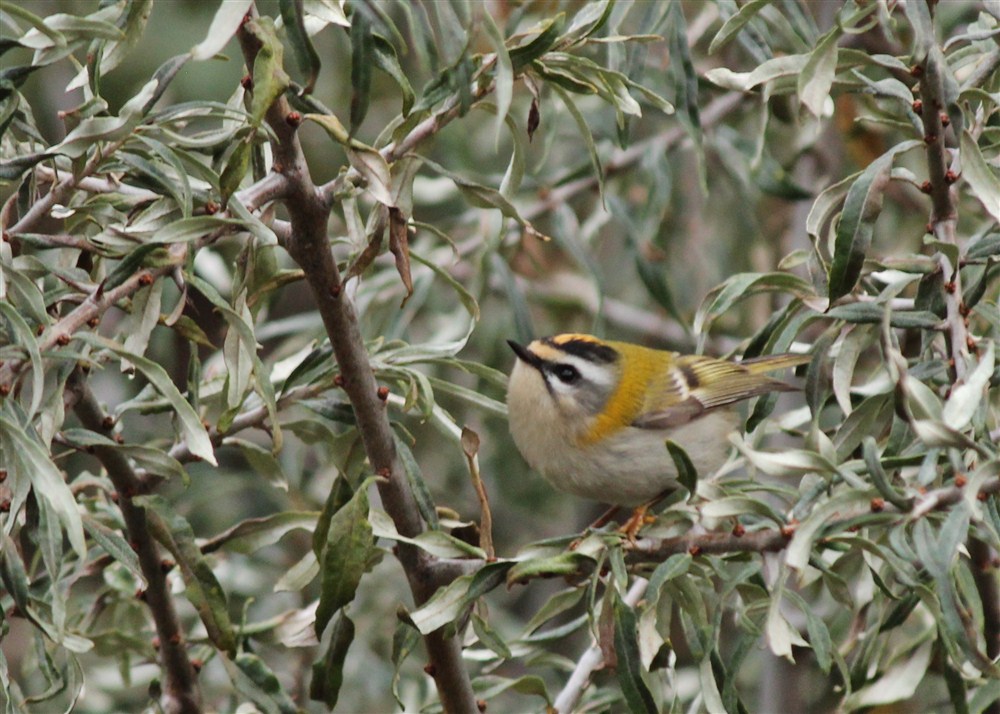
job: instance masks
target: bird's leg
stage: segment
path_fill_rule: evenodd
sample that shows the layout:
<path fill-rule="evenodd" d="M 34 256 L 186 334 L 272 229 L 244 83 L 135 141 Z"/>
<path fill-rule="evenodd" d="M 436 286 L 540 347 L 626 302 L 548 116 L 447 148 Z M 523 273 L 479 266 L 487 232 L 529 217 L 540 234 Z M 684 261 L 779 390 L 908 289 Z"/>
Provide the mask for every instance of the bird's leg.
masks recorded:
<path fill-rule="evenodd" d="M 634 544 L 636 540 L 636 535 L 643 526 L 654 521 L 656 517 L 647 514 L 650 509 L 666 497 L 671 491 L 664 491 L 664 492 L 645 502 L 636 507 L 631 515 L 619 529 L 622 534 L 624 534 L 629 544 Z"/>

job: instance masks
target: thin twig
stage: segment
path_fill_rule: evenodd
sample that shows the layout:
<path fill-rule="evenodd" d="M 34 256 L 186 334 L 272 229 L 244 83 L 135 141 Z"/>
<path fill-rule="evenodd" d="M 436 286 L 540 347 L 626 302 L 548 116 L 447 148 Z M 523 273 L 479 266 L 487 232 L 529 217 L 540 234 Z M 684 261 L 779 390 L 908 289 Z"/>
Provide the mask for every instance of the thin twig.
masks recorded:
<path fill-rule="evenodd" d="M 594 642 L 579 658 L 573 671 L 553 703 L 552 710 L 554 714 L 568 714 L 575 710 L 576 705 L 590 681 L 592 674 L 604 666 L 604 655 L 599 642 Z M 641 577 L 634 580 L 622 601 L 631 607 L 635 607 L 645 593 L 649 582 Z"/>
<path fill-rule="evenodd" d="M 145 509 L 134 504 L 132 499 L 141 493 L 141 483 L 123 452 L 110 447 L 95 446 L 92 452 L 104 467 L 117 492 L 118 504 L 125 523 L 129 541 L 136 553 L 146 584 L 143 598 L 150 610 L 159 641 L 159 656 L 164 677 L 161 706 L 170 714 L 186 714 L 201 712 L 201 696 L 194 668 L 187 654 L 184 633 L 174 605 L 158 548 L 148 527 Z M 75 413 L 85 428 L 111 438 L 111 431 L 106 425 L 107 416 L 91 390 L 81 370 L 76 369 L 67 384 L 67 391 L 71 392 Z"/>

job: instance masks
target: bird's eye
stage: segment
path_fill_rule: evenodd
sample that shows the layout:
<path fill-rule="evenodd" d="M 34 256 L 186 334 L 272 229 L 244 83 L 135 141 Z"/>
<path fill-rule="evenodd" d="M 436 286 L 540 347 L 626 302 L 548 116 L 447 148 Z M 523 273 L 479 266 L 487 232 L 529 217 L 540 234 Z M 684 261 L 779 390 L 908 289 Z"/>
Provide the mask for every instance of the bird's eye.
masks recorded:
<path fill-rule="evenodd" d="M 568 385 L 574 384 L 581 376 L 579 372 L 574 366 L 567 364 L 558 364 L 553 368 L 553 372 L 560 381 Z"/>

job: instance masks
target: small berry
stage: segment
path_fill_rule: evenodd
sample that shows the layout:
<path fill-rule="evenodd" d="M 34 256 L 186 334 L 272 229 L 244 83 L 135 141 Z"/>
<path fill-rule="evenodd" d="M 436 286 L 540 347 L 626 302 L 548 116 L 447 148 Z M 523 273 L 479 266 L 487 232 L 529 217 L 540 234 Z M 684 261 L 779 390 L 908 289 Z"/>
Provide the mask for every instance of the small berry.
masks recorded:
<path fill-rule="evenodd" d="M 70 337 L 65 334 L 61 334 L 57 337 L 56 341 L 59 346 L 67 346 L 70 342 Z"/>
<path fill-rule="evenodd" d="M 103 418 L 102 423 L 102 427 L 107 430 L 109 430 L 114 427 L 115 422 L 114 418 L 109 415 Z"/>
<path fill-rule="evenodd" d="M 11 388 L 9 384 L 0 384 L 0 397 L 5 397 L 9 395 Z"/>
<path fill-rule="evenodd" d="M 206 201 L 205 208 L 206 215 L 213 215 L 217 213 L 220 209 L 220 205 L 216 202 L 212 200 Z"/>
<path fill-rule="evenodd" d="M 154 281 L 153 277 L 149 272 L 144 272 L 139 275 L 138 281 L 141 286 L 146 287 L 150 286 Z"/>
<path fill-rule="evenodd" d="M 921 100 L 918 99 L 913 101 L 911 106 L 913 111 L 918 114 L 922 113 L 923 105 Z"/>
<path fill-rule="evenodd" d="M 330 295 L 334 298 L 338 298 L 341 294 L 342 290 L 342 284 L 338 283 L 331 286 L 329 290 Z"/>
<path fill-rule="evenodd" d="M 693 545 L 688 549 L 688 553 L 693 557 L 697 557 L 701 552 L 701 547 L 697 545 Z"/>
<path fill-rule="evenodd" d="M 950 125 L 950 116 L 946 113 L 940 113 L 939 116 L 942 126 L 946 127 Z"/>
<path fill-rule="evenodd" d="M 285 120 L 288 125 L 294 128 L 298 127 L 302 123 L 303 119 L 301 114 L 296 111 L 291 111 L 286 115 Z"/>
<path fill-rule="evenodd" d="M 338 388 L 344 388 L 346 381 L 342 374 L 337 374 L 334 378 L 333 382 L 334 386 Z"/>
<path fill-rule="evenodd" d="M 959 176 L 955 171 L 950 169 L 946 171 L 944 178 L 947 184 L 954 184 L 958 180 Z"/>
<path fill-rule="evenodd" d="M 388 387 L 384 386 L 380 386 L 377 391 L 377 395 L 380 400 L 386 401 L 389 395 L 390 391 Z"/>
<path fill-rule="evenodd" d="M 487 701 L 481 699 L 476 700 L 477 709 L 481 712 L 485 712 L 487 708 Z"/>
<path fill-rule="evenodd" d="M 253 86 L 252 77 L 248 74 L 243 76 L 241 80 L 241 84 L 243 88 L 247 91 L 251 91 Z"/>
<path fill-rule="evenodd" d="M 204 661 L 199 658 L 191 658 L 191 664 L 193 669 L 195 673 L 199 673 L 202 669 L 204 665 Z"/>
<path fill-rule="evenodd" d="M 732 531 L 732 535 L 737 538 L 741 537 L 745 534 L 746 530 L 742 523 L 736 522 L 733 527 Z"/>
<path fill-rule="evenodd" d="M 910 75 L 915 78 L 919 78 L 923 75 L 924 71 L 923 67 L 915 64 L 910 67 Z"/>
<path fill-rule="evenodd" d="M 882 512 L 885 506 L 885 502 L 883 498 L 879 497 L 871 498 L 870 507 L 872 512 L 877 513 Z"/>
<path fill-rule="evenodd" d="M 956 290 L 956 285 L 954 281 L 946 281 L 943 285 L 944 290 L 949 294 L 954 294 Z"/>
<path fill-rule="evenodd" d="M 960 488 L 964 487 L 967 483 L 967 477 L 962 474 L 957 474 L 954 479 L 954 483 L 956 487 Z"/>
<path fill-rule="evenodd" d="M 932 183 L 928 180 L 923 182 L 920 186 L 920 191 L 926 194 L 930 194 L 932 190 Z"/>
<path fill-rule="evenodd" d="M 153 645 L 154 650 L 159 650 L 161 646 L 161 641 L 158 636 L 154 636 L 151 641 L 152 647 Z"/>
<path fill-rule="evenodd" d="M 100 318 L 97 316 L 91 318 L 87 321 L 87 325 L 92 329 L 97 328 L 100 323 Z"/>
<path fill-rule="evenodd" d="M 930 133 L 923 137 L 923 140 L 926 145 L 930 145 L 936 142 L 938 138 L 936 134 Z"/>

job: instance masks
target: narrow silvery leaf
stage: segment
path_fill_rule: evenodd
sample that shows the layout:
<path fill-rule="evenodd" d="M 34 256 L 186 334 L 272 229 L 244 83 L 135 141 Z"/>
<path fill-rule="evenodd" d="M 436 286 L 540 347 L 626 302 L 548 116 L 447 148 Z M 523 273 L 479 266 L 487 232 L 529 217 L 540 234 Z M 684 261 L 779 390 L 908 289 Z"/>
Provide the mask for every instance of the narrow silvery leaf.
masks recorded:
<path fill-rule="evenodd" d="M 199 416 L 181 394 L 162 366 L 152 361 L 128 352 L 120 345 L 97 335 L 78 333 L 77 338 L 85 341 L 98 348 L 111 350 L 121 358 L 130 360 L 146 378 L 170 403 L 179 421 L 182 435 L 192 454 L 201 458 L 213 465 L 217 465 L 211 440 Z"/>
<path fill-rule="evenodd" d="M 986 391 L 994 370 L 995 354 L 995 341 L 986 339 L 986 349 L 975 369 L 968 375 L 965 382 L 953 390 L 944 407 L 941 414 L 943 420 L 950 428 L 961 431 L 968 425 L 979 406 L 986 397 Z"/>
<path fill-rule="evenodd" d="M 14 472 L 15 480 L 29 480 L 37 498 L 45 499 L 56 514 L 66 532 L 72 546 L 81 559 L 86 558 L 87 551 L 82 521 L 77 504 L 72 492 L 46 450 L 17 424 L 0 415 L 0 442 L 4 454 Z"/>
<path fill-rule="evenodd" d="M 152 284 L 136 292 L 132 300 L 132 311 L 129 318 L 125 323 L 123 350 L 142 356 L 146 351 L 150 337 L 160 318 L 160 312 L 163 280 L 155 280 Z M 121 371 L 128 372 L 132 370 L 131 363 L 126 359 L 121 359 Z"/>
<path fill-rule="evenodd" d="M 205 39 L 191 49 L 191 57 L 195 60 L 204 60 L 212 58 L 221 51 L 237 31 L 244 17 L 252 5 L 254 0 L 228 0 L 221 3 L 208 29 Z"/>
<path fill-rule="evenodd" d="M 428 634 L 453 621 L 459 616 L 466 604 L 466 594 L 474 576 L 470 574 L 457 578 L 445 587 L 438 590 L 433 597 L 417 610 L 410 614 L 410 619 L 422 634 Z"/>
<path fill-rule="evenodd" d="M 484 10 L 481 14 L 482 25 L 495 53 L 495 91 L 497 107 L 497 113 L 495 127 L 495 143 L 498 147 L 503 130 L 504 123 L 510 109 L 513 98 L 514 74 L 513 65 L 501 32 L 490 13 Z"/>
<path fill-rule="evenodd" d="M 809 59 L 798 78 L 798 92 L 802 102 L 815 117 L 822 117 L 824 105 L 830 97 L 830 91 L 836 71 L 838 54 L 837 49 L 837 43 L 840 36 L 840 28 L 834 28 L 820 40 L 815 50 L 810 54 Z"/>
<path fill-rule="evenodd" d="M 994 219 L 1000 223 L 1000 179 L 986 163 L 977 143 L 966 129 L 960 136 L 960 144 L 962 167 L 962 176 L 969 185 L 975 195 Z"/>

